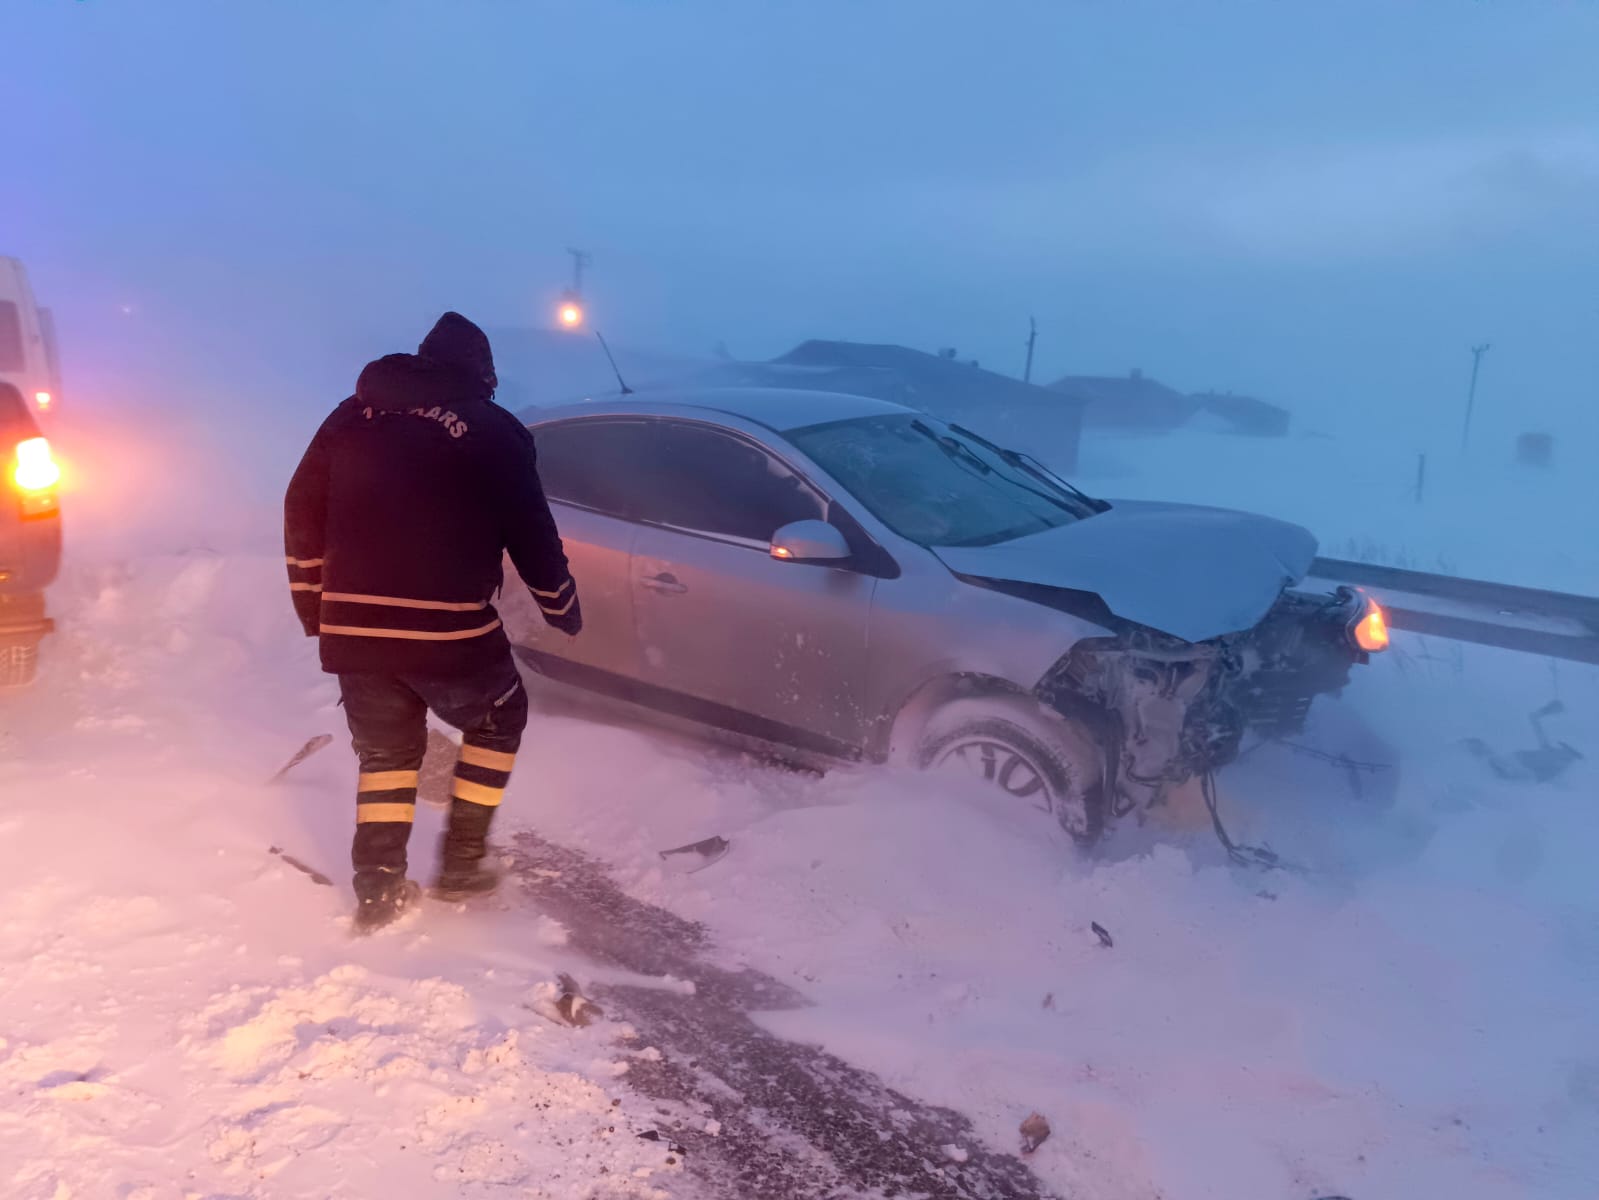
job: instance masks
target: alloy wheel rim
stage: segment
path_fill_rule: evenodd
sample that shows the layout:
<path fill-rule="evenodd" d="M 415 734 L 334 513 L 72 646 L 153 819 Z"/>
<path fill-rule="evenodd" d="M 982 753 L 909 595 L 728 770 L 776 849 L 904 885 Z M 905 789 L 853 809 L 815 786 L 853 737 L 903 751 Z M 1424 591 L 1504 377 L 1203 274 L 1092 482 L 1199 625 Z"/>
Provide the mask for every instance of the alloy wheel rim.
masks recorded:
<path fill-rule="evenodd" d="M 959 771 L 986 784 L 989 788 L 1003 793 L 1011 800 L 1024 802 L 1046 814 L 1057 814 L 1071 833 L 1086 833 L 1086 811 L 1053 791 L 1041 765 L 1025 752 L 1010 744 L 988 737 L 976 736 L 956 740 L 942 750 L 933 765 L 940 770 Z"/>

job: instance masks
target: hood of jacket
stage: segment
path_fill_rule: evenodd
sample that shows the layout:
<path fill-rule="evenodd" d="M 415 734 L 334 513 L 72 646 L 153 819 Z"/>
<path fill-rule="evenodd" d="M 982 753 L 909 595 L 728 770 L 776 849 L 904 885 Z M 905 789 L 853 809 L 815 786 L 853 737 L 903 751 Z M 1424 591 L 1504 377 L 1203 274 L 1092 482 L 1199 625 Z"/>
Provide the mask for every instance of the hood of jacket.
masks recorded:
<path fill-rule="evenodd" d="M 447 311 L 438 320 L 420 344 L 417 354 L 456 370 L 482 386 L 485 395 L 491 395 L 498 384 L 490 343 L 483 331 L 472 322 L 457 312 Z"/>
<path fill-rule="evenodd" d="M 368 364 L 361 372 L 356 387 L 355 398 L 359 406 L 379 412 L 409 412 L 436 408 L 459 409 L 479 403 L 485 398 L 481 385 L 457 369 L 433 359 L 411 354 L 390 354 Z"/>

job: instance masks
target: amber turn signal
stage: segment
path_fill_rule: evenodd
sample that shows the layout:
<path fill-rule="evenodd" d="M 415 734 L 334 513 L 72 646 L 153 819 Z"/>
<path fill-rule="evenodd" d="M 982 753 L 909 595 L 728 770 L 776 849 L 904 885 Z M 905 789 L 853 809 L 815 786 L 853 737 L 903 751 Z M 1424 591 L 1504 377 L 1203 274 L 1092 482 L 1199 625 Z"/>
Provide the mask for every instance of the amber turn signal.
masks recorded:
<path fill-rule="evenodd" d="M 1352 632 L 1355 643 L 1360 649 L 1369 653 L 1387 649 L 1390 643 L 1389 630 L 1384 612 L 1376 602 L 1368 600 L 1367 610 L 1354 626 Z"/>

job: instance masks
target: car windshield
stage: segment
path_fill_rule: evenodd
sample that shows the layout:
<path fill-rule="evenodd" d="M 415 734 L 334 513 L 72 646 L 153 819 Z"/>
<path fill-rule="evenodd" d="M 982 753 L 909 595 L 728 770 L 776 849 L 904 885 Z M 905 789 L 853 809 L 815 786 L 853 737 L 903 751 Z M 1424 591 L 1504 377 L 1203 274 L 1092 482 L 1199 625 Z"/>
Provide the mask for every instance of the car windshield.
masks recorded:
<path fill-rule="evenodd" d="M 1003 451 L 975 436 L 928 418 L 906 414 L 837 421 L 789 431 L 788 438 L 845 488 L 878 519 L 901 536 L 925 546 L 974 546 L 994 544 L 1055 528 L 1092 515 L 1096 510 L 1090 501 L 1059 486 L 1043 472 L 1030 468 L 1022 456 Z"/>

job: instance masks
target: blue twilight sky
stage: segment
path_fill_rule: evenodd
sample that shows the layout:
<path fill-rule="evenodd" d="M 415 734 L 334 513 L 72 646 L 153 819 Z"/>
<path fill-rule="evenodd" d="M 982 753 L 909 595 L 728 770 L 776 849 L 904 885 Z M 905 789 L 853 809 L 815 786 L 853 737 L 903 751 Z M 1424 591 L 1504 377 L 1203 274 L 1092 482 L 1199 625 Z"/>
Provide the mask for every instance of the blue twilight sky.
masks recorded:
<path fill-rule="evenodd" d="M 1325 425 L 1345 411 L 1419 430 L 1456 423 L 1473 341 L 1492 341 L 1483 384 L 1484 421 L 1559 428 L 1586 420 L 1599 400 L 1599 4 L 1570 0 L 1017 0 L 632 0 L 0 0 L 0 111 L 5 112 L 0 250 L 26 259 L 42 297 L 59 308 L 71 356 L 129 337 L 178 371 L 203 348 L 213 370 L 341 359 L 345 346 L 413 343 L 434 312 L 455 305 L 486 324 L 545 323 L 573 244 L 592 250 L 591 300 L 614 341 L 701 354 L 720 341 L 741 357 L 770 356 L 811 335 L 955 346 L 993 368 L 1019 373 L 1028 314 L 1040 323 L 1039 375 L 1143 369 L 1184 388 L 1222 387 L 1280 398 Z"/>

